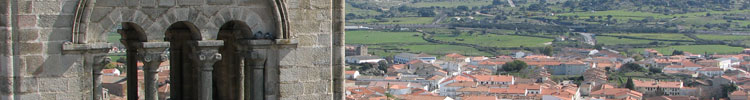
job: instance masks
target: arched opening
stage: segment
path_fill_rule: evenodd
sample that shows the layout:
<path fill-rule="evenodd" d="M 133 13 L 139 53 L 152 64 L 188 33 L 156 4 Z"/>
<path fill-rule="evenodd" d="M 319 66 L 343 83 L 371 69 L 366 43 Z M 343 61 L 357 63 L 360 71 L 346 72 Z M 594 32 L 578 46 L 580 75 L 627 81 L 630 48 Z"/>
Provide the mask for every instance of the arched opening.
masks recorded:
<path fill-rule="evenodd" d="M 187 100 L 200 99 L 201 94 L 197 91 L 202 91 L 200 86 L 201 76 L 200 62 L 196 62 L 196 56 L 198 52 L 197 41 L 201 40 L 200 32 L 192 23 L 186 22 L 178 22 L 173 24 L 167 29 L 166 34 L 165 40 L 170 42 L 169 54 L 170 64 L 170 77 L 171 93 L 170 98 L 174 100 Z"/>
<path fill-rule="evenodd" d="M 138 54 L 138 46 L 141 42 L 145 42 L 147 38 L 143 29 L 138 25 L 134 23 L 128 22 L 123 22 L 117 32 L 119 35 L 110 34 L 110 38 L 109 36 L 107 41 L 114 42 L 116 41 L 120 43 L 115 44 L 117 48 L 123 48 L 124 50 L 117 51 L 113 54 L 109 54 L 113 57 L 112 61 L 123 63 L 125 64 L 122 66 L 118 66 L 118 70 L 127 72 L 126 76 L 127 88 L 125 91 L 120 91 L 110 90 L 107 92 L 120 96 L 128 96 L 128 98 L 138 98 L 138 76 L 137 74 L 139 69 L 138 68 L 139 55 Z M 118 86 L 104 85 L 110 88 L 118 88 Z M 120 52 L 124 51 L 124 58 Z M 96 87 L 96 89 L 100 89 L 103 87 Z M 132 91 L 130 92 L 124 93 L 127 91 Z M 100 99 L 101 97 L 95 97 Z M 118 74 L 117 72 L 113 74 Z M 119 38 L 119 40 L 116 39 Z"/>
<path fill-rule="evenodd" d="M 249 27 L 244 22 L 238 21 L 230 21 L 221 26 L 220 30 L 218 34 L 218 39 L 224 41 L 224 46 L 220 47 L 219 50 L 223 58 L 214 65 L 213 76 L 214 88 L 214 96 L 213 96 L 215 100 L 238 100 L 242 98 L 243 90 L 241 87 L 243 87 L 243 77 L 246 75 L 242 72 L 243 70 L 243 63 L 241 47 L 239 41 L 243 40 L 249 36 L 253 33 Z"/>

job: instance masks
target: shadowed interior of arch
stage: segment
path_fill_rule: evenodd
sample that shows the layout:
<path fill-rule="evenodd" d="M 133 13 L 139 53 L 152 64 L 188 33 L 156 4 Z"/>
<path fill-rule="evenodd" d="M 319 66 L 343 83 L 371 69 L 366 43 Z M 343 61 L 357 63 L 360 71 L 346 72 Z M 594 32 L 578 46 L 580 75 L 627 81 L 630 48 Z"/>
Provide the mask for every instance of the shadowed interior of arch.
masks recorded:
<path fill-rule="evenodd" d="M 213 78 L 214 86 L 214 99 L 219 100 L 239 100 L 242 96 L 243 93 L 242 86 L 245 74 L 243 71 L 243 60 L 240 54 L 239 48 L 240 43 L 238 42 L 249 38 L 253 32 L 245 22 L 237 21 L 230 21 L 221 26 L 218 35 L 218 39 L 224 41 L 225 45 L 218 50 L 223 56 L 222 60 L 217 62 L 214 66 Z"/>
<path fill-rule="evenodd" d="M 193 91 L 202 91 L 199 83 L 201 75 L 201 69 L 199 60 L 197 60 L 197 53 L 199 53 L 197 45 L 197 41 L 201 40 L 200 32 L 193 23 L 181 21 L 173 24 L 168 28 L 165 34 L 165 40 L 170 42 L 169 54 L 170 56 L 170 78 L 171 92 L 172 92 L 170 97 L 175 100 L 185 100 L 200 99 L 200 92 L 190 92 Z"/>

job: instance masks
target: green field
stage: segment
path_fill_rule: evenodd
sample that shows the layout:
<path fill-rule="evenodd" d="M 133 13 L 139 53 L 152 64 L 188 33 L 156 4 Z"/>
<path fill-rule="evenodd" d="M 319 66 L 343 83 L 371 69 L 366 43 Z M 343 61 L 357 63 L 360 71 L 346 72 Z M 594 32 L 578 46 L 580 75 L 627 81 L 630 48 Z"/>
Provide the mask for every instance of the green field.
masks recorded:
<path fill-rule="evenodd" d="M 347 14 L 350 13 L 354 14 L 358 16 L 373 16 L 380 15 L 381 13 L 374 10 L 372 10 L 356 8 L 352 6 L 350 5 L 352 4 L 347 3 L 346 6 L 346 12 Z"/>
<path fill-rule="evenodd" d="M 451 53 L 458 53 L 463 55 L 478 56 L 491 56 L 493 55 L 485 52 L 482 52 L 474 48 L 462 46 L 448 45 L 409 45 L 411 46 L 407 46 L 401 47 L 401 48 L 410 50 L 408 51 L 411 52 L 420 53 L 425 53 L 435 55 L 443 55 Z"/>
<path fill-rule="evenodd" d="M 746 35 L 712 35 L 704 34 L 700 34 L 695 36 L 699 37 L 697 38 L 708 40 L 750 40 L 750 36 Z"/>
<path fill-rule="evenodd" d="M 409 4 L 408 6 L 413 7 L 434 7 L 432 6 L 440 7 L 453 8 L 459 6 L 466 6 L 470 8 L 473 7 L 485 6 L 490 5 L 492 4 L 491 0 L 467 0 L 463 1 L 450 1 L 432 2 L 418 2 L 413 4 Z"/>
<path fill-rule="evenodd" d="M 522 36 L 506 35 L 497 35 L 493 34 L 481 35 L 460 35 L 455 37 L 447 36 L 445 33 L 444 35 L 436 36 L 432 38 L 443 41 L 452 42 L 462 43 L 475 44 L 482 46 L 495 47 L 518 47 L 522 46 L 527 47 L 540 47 L 547 46 L 543 43 L 553 42 L 553 39 L 542 38 Z"/>
<path fill-rule="evenodd" d="M 628 44 L 647 44 L 654 41 L 651 40 L 644 40 L 636 39 L 620 38 L 616 37 L 602 36 L 595 36 L 597 44 L 613 45 Z"/>
<path fill-rule="evenodd" d="M 707 53 L 711 54 L 715 53 L 720 54 L 735 54 L 740 52 L 745 48 L 739 47 L 734 47 L 723 45 L 683 45 L 679 46 L 672 46 L 660 48 L 653 48 L 656 50 L 665 55 L 671 55 L 673 50 L 679 50 L 692 53 L 695 54 L 700 54 Z M 643 49 L 634 49 L 638 52 L 643 52 Z"/>
<path fill-rule="evenodd" d="M 378 20 L 373 18 L 365 19 L 356 19 L 348 20 L 348 22 L 355 23 L 368 23 L 387 24 L 430 24 L 433 22 L 434 18 L 432 17 L 398 17 L 396 18 L 385 18 L 385 20 L 381 21 Z"/>
<path fill-rule="evenodd" d="M 662 33 L 609 33 L 604 35 L 620 36 L 624 36 L 635 37 L 651 39 L 670 40 L 687 40 L 692 41 L 694 40 L 688 37 L 683 34 Z"/>
<path fill-rule="evenodd" d="M 391 32 L 371 31 L 347 31 L 346 34 L 346 41 L 344 41 L 348 44 L 398 44 L 409 43 L 429 43 L 421 38 L 421 33 L 413 32 Z"/>

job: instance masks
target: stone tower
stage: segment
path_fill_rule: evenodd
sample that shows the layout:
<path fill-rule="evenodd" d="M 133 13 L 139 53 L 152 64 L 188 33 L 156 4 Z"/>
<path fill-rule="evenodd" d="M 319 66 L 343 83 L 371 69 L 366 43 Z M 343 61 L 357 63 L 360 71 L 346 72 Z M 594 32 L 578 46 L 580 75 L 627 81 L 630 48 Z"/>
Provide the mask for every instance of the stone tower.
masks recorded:
<path fill-rule="evenodd" d="M 52 99 L 75 100 L 98 100 L 103 98 L 100 79 L 104 65 L 110 62 L 107 51 L 117 44 L 122 44 L 126 50 L 127 66 L 137 66 L 137 62 L 143 62 L 142 70 L 134 67 L 126 69 L 127 77 L 127 98 L 153 100 L 160 98 L 156 91 L 160 84 L 157 80 L 169 80 L 171 85 L 169 97 L 175 100 L 232 100 L 241 99 L 248 100 L 307 99 L 343 99 L 343 74 L 344 0 L 338 0 L 0 0 L 0 100 L 43 100 Z M 159 63 L 169 61 L 171 71 L 168 78 L 157 78 Z M 106 38 L 113 35 L 121 35 L 119 43 L 109 43 Z M 138 85 L 136 73 L 143 71 L 142 86 Z M 140 96 L 137 91 L 145 91 Z M 114 32 L 119 34 L 108 34 Z"/>

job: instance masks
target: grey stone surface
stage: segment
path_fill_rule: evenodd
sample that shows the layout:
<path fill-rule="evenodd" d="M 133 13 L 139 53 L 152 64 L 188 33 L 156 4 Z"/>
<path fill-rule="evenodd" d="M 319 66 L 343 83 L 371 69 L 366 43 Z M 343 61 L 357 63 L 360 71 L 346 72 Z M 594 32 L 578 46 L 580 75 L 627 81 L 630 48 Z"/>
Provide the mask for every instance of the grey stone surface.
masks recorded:
<path fill-rule="evenodd" d="M 71 27 L 73 23 L 72 22 L 72 21 L 74 17 L 73 15 L 40 15 L 39 18 L 38 22 L 39 21 L 38 26 L 41 27 Z"/>
<path fill-rule="evenodd" d="M 200 5 L 204 3 L 206 1 L 202 0 L 180 0 L 180 2 L 176 2 L 179 4 L 177 5 L 189 6 Z"/>
<path fill-rule="evenodd" d="M 175 0 L 159 0 L 159 6 L 165 6 L 169 7 L 170 6 L 174 6 L 175 4 Z"/>
<path fill-rule="evenodd" d="M 42 54 L 44 49 L 44 43 L 37 43 L 21 42 L 17 42 L 13 45 L 15 49 L 14 52 L 14 54 L 19 55 L 38 54 Z"/>
<path fill-rule="evenodd" d="M 140 0 L 141 5 L 140 3 L 140 5 L 143 7 L 155 7 L 157 5 L 157 1 L 155 0 Z"/>
<path fill-rule="evenodd" d="M 57 14 L 61 12 L 61 2 L 57 1 L 34 1 L 33 3 L 33 7 L 32 12 L 35 14 Z"/>
<path fill-rule="evenodd" d="M 127 0 L 97 0 L 96 5 L 97 6 L 108 6 L 106 7 L 115 6 L 120 6 L 124 5 L 125 1 L 129 1 Z"/>
<path fill-rule="evenodd" d="M 37 18 L 38 20 L 37 16 L 33 15 L 18 15 L 17 20 L 19 20 L 18 23 L 18 27 L 28 28 L 31 27 L 36 27 L 37 23 Z"/>
<path fill-rule="evenodd" d="M 207 3 L 210 5 L 223 5 L 232 4 L 232 1 L 234 0 L 207 0 Z"/>
<path fill-rule="evenodd" d="M 15 41 L 24 41 L 22 42 L 35 41 L 39 36 L 39 34 L 38 29 L 20 29 L 15 32 L 17 32 L 14 36 Z"/>
<path fill-rule="evenodd" d="M 32 6 L 33 8 L 32 1 L 18 1 L 18 12 L 22 14 L 27 14 L 32 12 Z"/>

